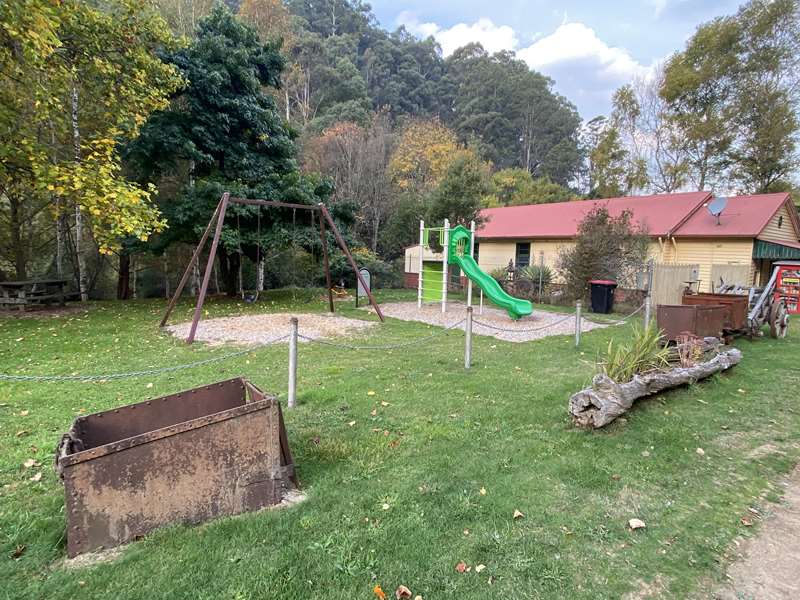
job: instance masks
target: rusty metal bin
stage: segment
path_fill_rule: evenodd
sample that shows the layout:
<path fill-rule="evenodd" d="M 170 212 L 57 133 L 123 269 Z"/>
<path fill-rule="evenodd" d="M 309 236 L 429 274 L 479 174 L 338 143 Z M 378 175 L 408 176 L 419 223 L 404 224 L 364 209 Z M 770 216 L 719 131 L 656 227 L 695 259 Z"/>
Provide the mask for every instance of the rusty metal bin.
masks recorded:
<path fill-rule="evenodd" d="M 682 298 L 682 304 L 687 305 L 695 305 L 714 306 L 721 305 L 725 307 L 725 316 L 723 324 L 724 329 L 730 331 L 742 330 L 747 327 L 747 317 L 749 305 L 749 301 L 748 296 L 743 295 L 704 293 L 695 293 L 693 294 L 684 294 Z"/>
<path fill-rule="evenodd" d="M 197 523 L 221 516 L 233 515 L 280 503 L 285 493 L 296 486 L 293 464 L 279 403 L 242 378 L 237 378 L 163 397 L 77 418 L 68 433 L 63 435 L 57 451 L 56 466 L 65 486 L 67 523 L 67 554 L 72 557 L 88 551 L 112 547 L 136 539 L 157 528 L 172 523 Z"/>
<path fill-rule="evenodd" d="M 658 305 L 656 313 L 657 325 L 663 332 L 664 336 L 667 340 L 674 341 L 683 333 L 690 333 L 700 337 L 721 337 L 723 333 L 723 325 L 726 314 L 726 307 L 719 305 Z"/>

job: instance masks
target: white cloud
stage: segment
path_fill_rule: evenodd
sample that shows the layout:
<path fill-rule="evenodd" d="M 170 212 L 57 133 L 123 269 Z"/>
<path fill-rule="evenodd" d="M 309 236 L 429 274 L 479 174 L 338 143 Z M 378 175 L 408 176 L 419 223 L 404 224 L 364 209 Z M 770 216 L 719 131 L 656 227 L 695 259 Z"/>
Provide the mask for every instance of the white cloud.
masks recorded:
<path fill-rule="evenodd" d="M 430 22 L 421 23 L 413 13 L 403 11 L 397 18 L 397 23 L 406 27 L 411 33 L 424 38 L 433 36 L 441 46 L 444 56 L 452 54 L 455 50 L 472 42 L 480 42 L 488 52 L 493 53 L 504 50 L 513 50 L 517 47 L 519 42 L 512 27 L 503 25 L 498 26 L 490 18 L 481 18 L 472 24 L 459 23 L 449 28 L 442 28 L 438 24 Z"/>
<path fill-rule="evenodd" d="M 397 17 L 397 23 L 404 26 L 412 33 L 421 37 L 433 36 L 441 46 L 445 57 L 470 42 L 480 42 L 489 53 L 511 49 L 532 68 L 554 78 L 556 89 L 577 105 L 584 117 L 588 118 L 609 112 L 611 97 L 615 89 L 638 76 L 647 76 L 652 68 L 639 63 L 626 49 L 609 45 L 600 38 L 593 29 L 580 22 L 569 22 L 565 12 L 561 24 L 549 35 L 536 34 L 527 46 L 522 46 L 513 28 L 505 25 L 497 25 L 489 18 L 481 18 L 472 24 L 462 23 L 446 28 L 432 22 L 420 22 L 415 13 L 403 12 Z M 668 0 L 652 0 L 657 9 L 662 10 Z"/>
<path fill-rule="evenodd" d="M 594 30 L 579 22 L 563 23 L 551 34 L 539 39 L 529 46 L 518 51 L 518 57 L 528 63 L 532 68 L 545 72 L 554 67 L 561 67 L 572 64 L 583 69 L 588 66 L 594 69 L 596 77 L 606 80 L 629 79 L 637 75 L 645 75 L 649 69 L 637 62 L 626 50 L 608 45 L 597 36 Z"/>

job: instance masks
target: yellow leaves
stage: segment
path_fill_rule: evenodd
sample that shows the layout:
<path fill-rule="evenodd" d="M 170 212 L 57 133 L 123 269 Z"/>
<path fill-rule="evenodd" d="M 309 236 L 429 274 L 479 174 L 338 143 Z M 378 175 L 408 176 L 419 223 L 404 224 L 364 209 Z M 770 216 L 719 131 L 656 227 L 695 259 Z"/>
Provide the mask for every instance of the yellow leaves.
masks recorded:
<path fill-rule="evenodd" d="M 457 139 L 454 133 L 437 120 L 414 120 L 404 130 L 389 165 L 389 173 L 394 184 L 402 190 L 427 191 L 436 186 L 444 175 L 458 149 Z"/>

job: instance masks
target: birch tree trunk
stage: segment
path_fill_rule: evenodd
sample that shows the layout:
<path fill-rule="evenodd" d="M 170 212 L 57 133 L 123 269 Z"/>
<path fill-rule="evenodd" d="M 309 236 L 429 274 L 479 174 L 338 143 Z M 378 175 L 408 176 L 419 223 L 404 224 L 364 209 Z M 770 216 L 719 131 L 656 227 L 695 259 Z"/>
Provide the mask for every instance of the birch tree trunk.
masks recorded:
<path fill-rule="evenodd" d="M 78 272 L 78 282 L 81 301 L 84 302 L 88 300 L 88 291 L 86 257 L 83 248 L 83 220 L 80 205 L 77 201 L 75 204 L 75 245 L 76 261 Z M 81 150 L 80 146 L 81 142 L 78 118 L 78 91 L 76 85 L 73 83 L 71 97 L 71 115 L 73 135 L 74 157 L 76 163 L 81 161 Z"/>

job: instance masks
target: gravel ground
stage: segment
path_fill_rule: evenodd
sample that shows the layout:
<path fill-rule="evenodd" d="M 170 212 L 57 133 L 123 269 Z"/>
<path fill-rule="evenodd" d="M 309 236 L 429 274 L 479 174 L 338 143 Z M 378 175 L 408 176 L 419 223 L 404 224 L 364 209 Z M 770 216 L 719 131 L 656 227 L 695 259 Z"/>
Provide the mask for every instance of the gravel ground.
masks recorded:
<path fill-rule="evenodd" d="M 501 340 L 515 342 L 524 342 L 555 335 L 574 334 L 575 328 L 574 315 L 534 310 L 532 314 L 513 322 L 506 312 L 495 308 L 484 307 L 483 314 L 479 314 L 479 308 L 474 306 L 473 334 L 490 336 Z M 465 304 L 458 302 L 448 302 L 446 314 L 441 314 L 441 304 L 424 304 L 421 310 L 417 308 L 416 302 L 387 303 L 380 306 L 386 316 L 408 321 L 418 321 L 434 325 L 447 326 L 455 324 L 466 316 Z M 582 320 L 582 332 L 609 326 Z M 502 331 L 478 324 L 480 322 L 509 331 Z"/>
<path fill-rule="evenodd" d="M 299 321 L 299 333 L 310 338 L 327 338 L 345 335 L 372 327 L 377 323 L 342 317 L 325 313 L 273 313 L 267 314 L 219 318 L 201 320 L 198 327 L 195 340 L 215 344 L 225 343 L 258 344 L 286 335 L 290 332 L 290 317 L 297 317 Z M 164 328 L 177 337 L 186 338 L 191 324 L 187 322 Z M 300 342 L 307 341 L 300 338 Z"/>

